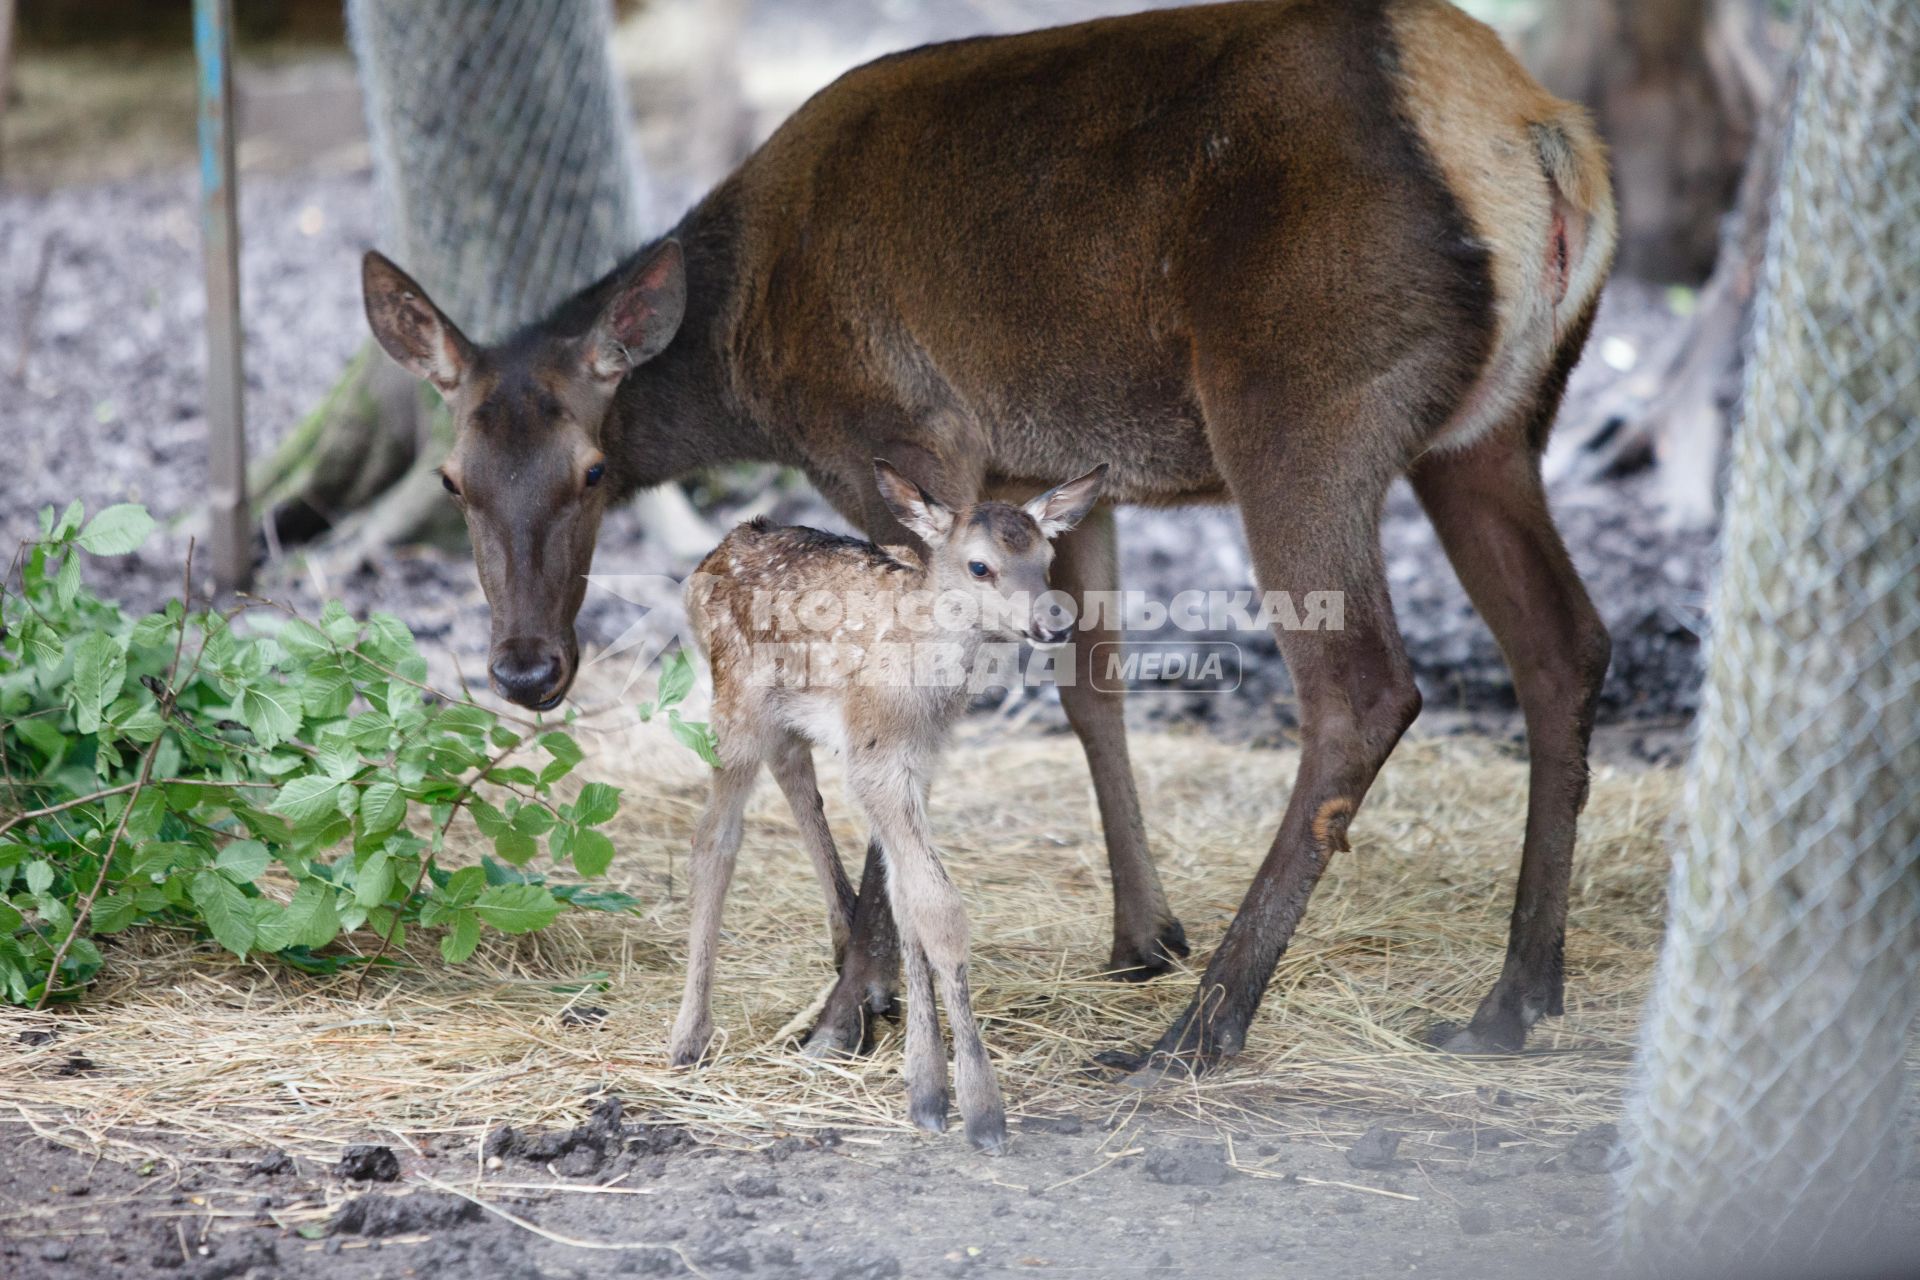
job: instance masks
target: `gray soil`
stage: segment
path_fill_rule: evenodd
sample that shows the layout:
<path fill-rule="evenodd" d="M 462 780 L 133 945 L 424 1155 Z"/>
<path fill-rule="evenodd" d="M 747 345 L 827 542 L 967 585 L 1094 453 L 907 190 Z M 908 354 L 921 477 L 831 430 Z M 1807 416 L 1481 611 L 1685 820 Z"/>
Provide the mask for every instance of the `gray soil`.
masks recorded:
<path fill-rule="evenodd" d="M 140 1167 L 99 1161 L 19 1132 L 0 1182 L 0 1272 L 28 1280 L 147 1274 L 188 1280 L 455 1275 L 552 1278 L 684 1274 L 853 1278 L 1034 1275 L 1427 1275 L 1495 1280 L 1596 1274 L 1611 1181 L 1611 1132 L 1547 1141 L 1497 1127 L 1444 1133 L 1393 1127 L 1392 1118 L 1326 1110 L 1304 1113 L 1328 1141 L 1226 1142 L 1146 1112 L 1118 1126 L 1076 1115 L 1026 1120 L 1002 1157 L 976 1155 L 960 1138 L 818 1134 L 778 1139 L 756 1150 L 706 1144 L 680 1130 L 626 1119 L 605 1104 L 578 1129 L 528 1136 L 501 1130 L 482 1143 L 421 1152 L 353 1149 L 341 1163 L 326 1165 L 259 1150 L 188 1153 Z M 468 1188 L 483 1163 L 489 1179 L 544 1189 L 486 1193 L 487 1203 L 522 1220 L 516 1224 L 444 1188 Z M 583 1248 L 553 1236 L 628 1248 Z"/>

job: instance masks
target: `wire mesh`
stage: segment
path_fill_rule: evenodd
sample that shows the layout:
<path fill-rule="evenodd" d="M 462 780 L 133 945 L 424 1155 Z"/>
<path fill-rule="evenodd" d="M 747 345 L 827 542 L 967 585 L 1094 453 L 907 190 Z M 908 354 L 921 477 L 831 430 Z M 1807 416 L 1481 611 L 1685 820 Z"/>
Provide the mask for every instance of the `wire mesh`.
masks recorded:
<path fill-rule="evenodd" d="M 603 273 L 638 243 L 644 196 L 621 91 L 611 60 L 612 14 L 607 0 L 348 0 L 349 29 L 363 84 L 386 241 L 391 253 L 475 341 L 497 340 Z"/>
<path fill-rule="evenodd" d="M 1704 701 L 1671 878 L 1669 932 L 1643 1032 L 1639 1086 L 1629 1110 L 1618 1228 L 1637 1274 L 1827 1274 L 1855 1260 L 1879 1227 L 1899 1171 L 1904 1063 L 1920 993 L 1920 561 L 1920 18 L 1909 0 L 1838 0 L 1811 8 L 1736 433 Z"/>

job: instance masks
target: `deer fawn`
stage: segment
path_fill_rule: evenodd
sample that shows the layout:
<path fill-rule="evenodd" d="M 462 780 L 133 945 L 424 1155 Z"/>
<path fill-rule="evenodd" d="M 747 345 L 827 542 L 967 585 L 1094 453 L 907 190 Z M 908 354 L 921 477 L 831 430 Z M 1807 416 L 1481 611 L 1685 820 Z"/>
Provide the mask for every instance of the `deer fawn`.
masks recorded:
<path fill-rule="evenodd" d="M 867 818 L 887 871 L 886 887 L 904 953 L 909 994 L 905 1056 L 910 1118 L 930 1132 L 946 1128 L 948 1093 L 933 986 L 937 979 L 954 1037 L 954 1084 L 969 1140 L 992 1151 L 1005 1143 L 1005 1121 L 999 1088 L 972 1012 L 967 976 L 969 931 L 962 898 L 943 869 L 927 829 L 926 797 L 949 727 L 966 705 L 973 655 L 990 634 L 1011 632 L 1042 647 L 1064 644 L 1074 631 L 1047 597 L 1052 539 L 1077 525 L 1099 497 L 1105 465 L 1019 506 L 991 501 L 951 510 L 884 461 L 874 462 L 877 490 L 896 519 L 928 548 L 924 555 L 803 528 L 782 528 L 758 521 L 738 527 L 705 559 L 687 586 L 688 618 L 714 678 L 712 719 L 720 758 L 709 805 L 696 830 L 690 867 L 691 929 L 687 985 L 669 1050 L 676 1066 L 697 1062 L 711 1036 L 710 993 L 721 914 L 741 837 L 742 811 L 763 762 L 769 764 L 790 805 L 825 894 L 836 957 L 844 947 L 854 901 L 816 792 L 812 745 L 845 751 L 849 787 Z M 835 603 L 816 628 L 774 602 L 822 598 Z M 928 653 L 935 648 L 950 678 L 929 678 Z M 774 656 L 798 657 L 805 669 L 773 670 Z"/>
<path fill-rule="evenodd" d="M 1553 525 L 1539 460 L 1611 263 L 1616 221 L 1603 148 L 1582 111 L 1542 91 L 1486 28 L 1442 0 L 1246 0 L 914 49 L 854 69 L 810 100 L 664 237 L 509 341 L 476 348 L 390 262 L 370 254 L 363 277 L 372 329 L 394 357 L 441 389 L 457 425 L 444 476 L 465 505 L 480 577 L 494 610 L 492 675 L 504 694 L 530 707 L 558 700 L 575 674 L 574 626 L 601 513 L 613 497 L 733 460 L 794 465 L 877 543 L 908 537 L 871 479 L 876 454 L 956 505 L 1055 482 L 1111 459 L 1106 498 L 1139 504 L 1235 503 L 1264 589 L 1344 592 L 1344 630 L 1278 634 L 1296 689 L 1302 759 L 1276 837 L 1191 1002 L 1155 1049 L 1195 1066 L 1236 1052 L 1319 878 L 1420 701 L 1389 602 L 1378 531 L 1387 486 L 1406 474 L 1512 669 L 1531 759 L 1529 810 L 1505 967 L 1467 1026 L 1441 1039 L 1450 1048 L 1512 1050 L 1562 1002 L 1564 934 L 1576 822 L 1587 790 L 1586 749 L 1610 642 Z M 1084 621 L 1062 704 L 1085 749 L 1107 843 L 1115 901 L 1110 970 L 1133 978 L 1163 971 L 1188 948 L 1151 862 L 1127 753 L 1120 690 L 1096 677 L 1092 653 L 1113 631 Z M 869 858 L 838 987 L 813 1034 L 815 1047 L 859 1048 L 870 1012 L 887 1007 L 897 966 L 876 858 Z M 1104 509 L 1060 541 L 1053 579 L 1074 596 L 1116 589 L 1113 524 Z"/>

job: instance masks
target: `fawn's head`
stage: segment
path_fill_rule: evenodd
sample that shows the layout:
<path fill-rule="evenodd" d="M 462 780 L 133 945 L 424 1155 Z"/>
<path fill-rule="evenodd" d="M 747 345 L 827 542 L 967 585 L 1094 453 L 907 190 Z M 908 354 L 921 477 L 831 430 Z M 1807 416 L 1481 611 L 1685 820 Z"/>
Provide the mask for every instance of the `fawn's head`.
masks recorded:
<path fill-rule="evenodd" d="M 897 520 L 927 545 L 930 587 L 938 592 L 957 591 L 973 594 L 979 605 L 978 616 L 1040 646 L 1061 645 L 1072 638 L 1076 626 L 1070 610 L 1049 593 L 1047 573 L 1054 554 L 1051 540 L 1083 520 L 1099 497 L 1108 467 L 1104 464 L 1021 505 L 990 500 L 957 510 L 947 507 L 885 461 L 875 459 L 874 471 L 879 493 Z"/>
<path fill-rule="evenodd" d="M 454 439 L 440 476 L 466 518 L 480 580 L 492 611 L 489 675 L 496 690 L 515 703 L 542 711 L 556 705 L 574 680 L 578 651 L 573 623 L 582 602 L 602 514 L 610 496 L 634 487 L 632 481 L 609 473 L 620 464 L 601 447 L 616 389 L 629 371 L 663 351 L 679 327 L 685 308 L 685 273 L 679 245 L 666 240 L 612 283 L 594 315 L 581 317 L 576 326 L 550 322 L 491 348 L 474 344 L 437 308 L 421 287 L 384 256 L 370 251 L 363 262 L 363 294 L 368 321 L 379 343 L 398 364 L 435 386 L 454 417 Z"/>

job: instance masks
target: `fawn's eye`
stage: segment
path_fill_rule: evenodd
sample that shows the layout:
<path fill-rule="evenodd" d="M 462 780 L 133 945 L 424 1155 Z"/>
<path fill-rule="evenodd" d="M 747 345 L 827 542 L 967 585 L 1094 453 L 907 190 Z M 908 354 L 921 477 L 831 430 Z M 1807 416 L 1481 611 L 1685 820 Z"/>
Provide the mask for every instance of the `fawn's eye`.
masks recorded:
<path fill-rule="evenodd" d="M 440 475 L 443 485 L 447 492 L 457 497 L 460 496 L 460 491 L 452 479 L 443 472 Z"/>
<path fill-rule="evenodd" d="M 585 474 L 585 485 L 590 488 L 596 486 L 603 478 L 605 471 L 605 466 L 603 462 L 597 462 L 588 468 Z"/>
<path fill-rule="evenodd" d="M 990 572 L 989 567 L 983 562 L 975 560 L 970 562 L 968 568 L 972 575 L 977 578 L 986 578 Z"/>

